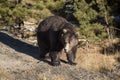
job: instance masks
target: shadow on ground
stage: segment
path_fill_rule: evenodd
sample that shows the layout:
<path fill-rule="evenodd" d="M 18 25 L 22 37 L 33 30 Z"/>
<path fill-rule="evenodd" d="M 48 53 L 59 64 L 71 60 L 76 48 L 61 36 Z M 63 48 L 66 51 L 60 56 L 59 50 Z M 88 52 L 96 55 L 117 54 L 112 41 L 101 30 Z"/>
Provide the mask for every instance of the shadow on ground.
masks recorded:
<path fill-rule="evenodd" d="M 14 49 L 15 51 L 26 54 L 33 57 L 37 59 L 39 59 L 39 52 L 38 47 L 32 45 L 27 43 L 14 38 L 3 32 L 0 32 L 0 42 L 1 42 L 6 45 Z"/>
<path fill-rule="evenodd" d="M 39 56 L 40 52 L 39 54 L 39 50 L 37 46 L 32 46 L 34 45 L 29 44 L 18 39 L 14 38 L 11 36 L 10 36 L 7 34 L 3 32 L 0 32 L 0 42 L 1 42 L 6 45 L 10 47 L 16 51 L 21 53 L 26 54 L 33 57 L 34 58 L 49 64 L 50 65 L 51 65 L 50 61 L 46 59 L 40 59 Z M 66 61 L 62 60 L 60 60 L 64 63 L 68 63 Z"/>

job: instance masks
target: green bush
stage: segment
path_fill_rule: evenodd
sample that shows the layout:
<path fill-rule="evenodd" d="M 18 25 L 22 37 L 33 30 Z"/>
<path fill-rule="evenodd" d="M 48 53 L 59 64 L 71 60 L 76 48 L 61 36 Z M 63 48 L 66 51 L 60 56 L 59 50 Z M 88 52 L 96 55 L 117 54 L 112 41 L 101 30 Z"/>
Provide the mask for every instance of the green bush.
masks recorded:
<path fill-rule="evenodd" d="M 1 20 L 4 20 L 1 22 L 4 22 L 0 24 L 9 23 L 9 19 L 11 16 L 10 17 L 10 12 L 9 8 L 5 7 L 6 8 L 0 8 L 0 12 L 1 16 L 0 14 Z"/>
<path fill-rule="evenodd" d="M 76 18 L 73 20 L 77 20 L 80 25 L 80 27 L 78 27 L 78 29 L 80 33 L 80 37 L 83 38 L 88 38 L 92 40 L 101 40 L 107 37 L 108 36 L 106 32 L 103 29 L 104 26 L 106 26 L 106 24 L 113 25 L 117 27 L 119 27 L 120 23 L 119 23 L 120 21 L 116 22 L 114 20 L 115 15 L 119 15 L 119 8 L 118 4 L 119 6 L 120 1 L 116 0 L 114 0 L 111 2 L 107 0 L 90 0 L 89 4 L 88 2 L 85 2 L 89 0 L 74 0 L 76 5 L 74 5 L 74 9 L 75 13 L 73 13 L 73 16 L 69 15 L 70 14 L 65 14 L 64 11 L 62 15 L 58 12 L 62 12 L 62 11 L 59 10 L 65 10 L 64 9 L 65 3 L 66 0 L 32 0 L 24 1 L 20 4 L 15 4 L 15 2 L 10 2 L 7 0 L 0 0 L 0 24 L 5 24 L 12 25 L 14 22 L 15 18 L 19 17 L 22 18 L 26 20 L 29 18 L 34 18 L 38 21 L 52 15 L 57 14 L 61 16 L 67 16 L 71 18 L 72 17 L 74 16 Z M 99 22 L 98 16 L 99 17 L 105 18 L 101 21 L 104 23 Z M 68 0 L 71 1 L 73 0 Z M 112 2 L 112 6 L 111 4 Z"/>
<path fill-rule="evenodd" d="M 39 16 L 41 19 L 45 19 L 46 17 L 51 16 L 53 15 L 50 10 L 46 9 L 45 9 L 41 11 L 40 10 Z"/>
<path fill-rule="evenodd" d="M 107 16 L 109 15 L 105 15 L 105 11 L 107 13 L 106 9 L 104 5 L 103 0 L 96 0 L 98 1 L 93 0 L 89 3 L 86 2 L 86 0 L 80 0 L 78 3 L 78 0 L 75 0 L 76 6 L 75 4 L 74 10 L 77 11 L 73 14 L 74 16 L 78 21 L 80 25 L 79 30 L 81 39 L 82 38 L 89 38 L 91 40 L 101 40 L 107 38 L 108 35 L 107 34 L 104 30 L 103 27 L 104 27 L 102 23 L 96 21 L 98 21 L 98 16 L 102 17 Z M 105 22 L 103 19 L 104 23 L 105 23 Z"/>
<path fill-rule="evenodd" d="M 96 18 L 97 15 L 98 17 L 98 14 L 95 10 L 91 8 L 92 3 L 90 4 L 86 3 L 85 0 L 81 0 L 80 2 L 76 2 L 76 5 L 74 9 L 75 9 L 76 13 L 73 14 L 77 20 L 78 20 L 80 24 L 89 24 L 90 22 L 90 20 L 92 20 Z"/>
<path fill-rule="evenodd" d="M 65 1 L 63 0 L 59 0 L 55 2 L 53 1 L 47 1 L 46 6 L 47 8 L 53 11 L 56 10 L 56 11 L 62 9 L 65 3 Z"/>
<path fill-rule="evenodd" d="M 20 6 L 19 6 L 15 8 L 14 8 L 12 12 L 12 15 L 13 13 L 15 17 L 19 17 L 24 18 L 26 14 L 26 9 L 25 9 Z"/>
<path fill-rule="evenodd" d="M 24 19 L 28 12 L 26 8 L 23 8 L 21 4 L 16 5 L 12 2 L 4 1 L 4 3 L 0 3 L 0 12 L 1 16 L 0 14 L 0 19 L 2 23 L 0 24 L 9 25 L 13 25 L 15 21 L 16 18 L 23 18 Z"/>
<path fill-rule="evenodd" d="M 78 30 L 79 30 L 80 34 L 80 38 L 88 38 L 88 39 L 93 41 L 98 40 L 102 40 L 106 38 L 108 37 L 106 36 L 108 36 L 106 31 L 104 30 L 104 26 L 100 24 L 96 24 L 98 23 L 94 24 L 85 24 L 80 26 Z"/>
<path fill-rule="evenodd" d="M 43 10 L 45 7 L 44 3 L 42 1 L 38 2 L 35 6 L 35 9 Z"/>

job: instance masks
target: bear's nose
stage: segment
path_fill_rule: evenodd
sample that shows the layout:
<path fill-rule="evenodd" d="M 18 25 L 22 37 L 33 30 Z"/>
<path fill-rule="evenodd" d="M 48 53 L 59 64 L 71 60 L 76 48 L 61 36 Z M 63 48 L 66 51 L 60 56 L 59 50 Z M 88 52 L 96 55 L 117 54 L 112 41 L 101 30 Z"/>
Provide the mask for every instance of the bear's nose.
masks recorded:
<path fill-rule="evenodd" d="M 69 49 L 70 44 L 68 43 L 67 42 L 64 49 L 66 53 L 67 51 L 68 53 Z"/>

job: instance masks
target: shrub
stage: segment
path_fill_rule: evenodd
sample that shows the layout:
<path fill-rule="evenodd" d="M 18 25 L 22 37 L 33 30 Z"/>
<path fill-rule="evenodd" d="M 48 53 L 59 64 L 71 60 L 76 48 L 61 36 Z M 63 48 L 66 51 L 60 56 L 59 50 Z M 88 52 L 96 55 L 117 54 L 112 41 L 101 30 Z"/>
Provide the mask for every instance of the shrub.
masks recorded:
<path fill-rule="evenodd" d="M 43 10 L 45 7 L 44 3 L 42 1 L 38 2 L 35 6 L 35 9 Z"/>
<path fill-rule="evenodd" d="M 79 29 L 81 37 L 84 38 L 88 38 L 95 41 L 96 40 L 101 40 L 107 37 L 107 34 L 103 28 L 106 22 L 105 20 L 105 16 L 109 16 L 105 14 L 105 12 L 108 13 L 105 11 L 106 9 L 104 5 L 105 3 L 103 5 L 103 2 L 100 2 L 104 0 L 97 0 L 99 1 L 90 0 L 92 1 L 88 3 L 88 2 L 85 1 L 87 0 L 79 0 L 81 1 L 75 0 L 76 6 L 75 4 L 74 10 L 77 11 L 73 14 L 74 16 L 78 21 L 80 25 Z M 100 22 L 100 18 L 99 20 L 98 17 L 102 18 Z"/>
<path fill-rule="evenodd" d="M 103 28 L 104 28 L 104 26 L 100 24 L 96 24 L 98 23 L 94 24 L 85 24 L 80 26 L 78 30 L 79 30 L 80 34 L 80 38 L 87 38 L 92 41 L 98 40 L 102 40 L 106 38 L 107 38 L 108 35 L 107 34 Z"/>
<path fill-rule="evenodd" d="M 45 9 L 41 11 L 40 12 L 38 16 L 42 19 L 47 18 L 45 17 L 52 16 L 53 15 L 50 10 L 46 9 Z M 47 14 L 46 15 L 46 13 L 47 13 Z"/>
<path fill-rule="evenodd" d="M 98 14 L 95 10 L 91 8 L 92 3 L 90 4 L 86 3 L 85 0 L 81 0 L 80 2 L 76 2 L 76 5 L 74 9 L 75 9 L 76 13 L 73 14 L 77 20 L 78 20 L 80 24 L 89 24 L 90 20 L 92 20 L 96 18 L 97 15 L 98 17 Z"/>
<path fill-rule="evenodd" d="M 46 6 L 47 8 L 53 11 L 55 11 L 53 10 L 57 11 L 63 8 L 63 7 L 65 3 L 65 1 L 63 0 L 59 0 L 57 1 L 53 2 L 55 1 L 47 1 Z"/>
<path fill-rule="evenodd" d="M 25 9 L 20 6 L 19 6 L 15 8 L 14 8 L 12 12 L 12 15 L 13 13 L 15 17 L 20 17 L 24 18 L 26 14 L 26 9 Z"/>

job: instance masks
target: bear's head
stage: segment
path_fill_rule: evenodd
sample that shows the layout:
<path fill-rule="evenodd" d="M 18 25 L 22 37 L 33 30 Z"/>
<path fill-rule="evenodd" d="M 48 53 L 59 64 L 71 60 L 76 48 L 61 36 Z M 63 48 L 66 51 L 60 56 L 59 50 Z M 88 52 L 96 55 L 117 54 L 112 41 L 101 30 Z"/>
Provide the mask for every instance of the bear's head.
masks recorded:
<path fill-rule="evenodd" d="M 64 27 L 62 30 L 61 39 L 63 46 L 64 44 L 64 49 L 66 53 L 76 53 L 76 50 L 78 46 L 79 41 L 78 43 L 78 34 L 75 30 L 73 26 L 72 28 L 69 24 L 69 27 Z"/>

